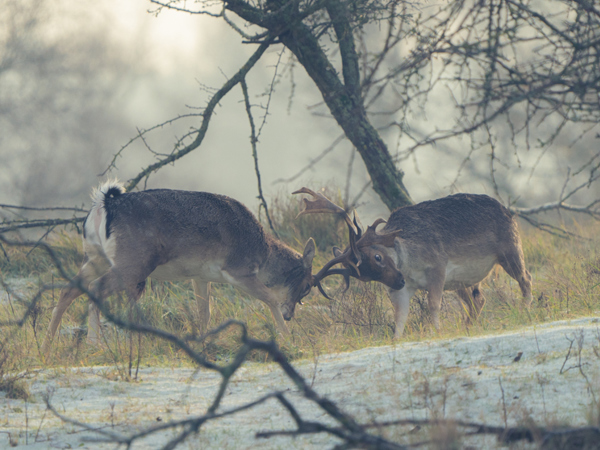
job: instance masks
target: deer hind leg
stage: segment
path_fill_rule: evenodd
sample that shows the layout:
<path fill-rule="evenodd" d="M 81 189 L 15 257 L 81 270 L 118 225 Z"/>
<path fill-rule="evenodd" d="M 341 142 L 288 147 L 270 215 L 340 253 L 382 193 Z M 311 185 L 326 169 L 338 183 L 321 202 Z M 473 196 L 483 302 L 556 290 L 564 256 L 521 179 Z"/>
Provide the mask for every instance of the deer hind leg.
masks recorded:
<path fill-rule="evenodd" d="M 101 274 L 103 269 L 106 270 L 107 264 L 101 264 L 94 260 L 89 260 L 87 255 L 84 263 L 77 274 L 69 284 L 69 285 L 61 290 L 59 300 L 52 313 L 52 317 L 42 346 L 42 353 L 47 354 L 49 350 L 56 332 L 61 322 L 63 314 L 74 301 L 76 299 L 84 293 L 79 287 L 80 286 L 87 289 L 91 282 Z"/>
<path fill-rule="evenodd" d="M 461 288 L 456 291 L 459 297 L 468 309 L 467 313 L 466 324 L 469 325 L 473 323 L 479 316 L 485 304 L 485 298 L 480 290 L 480 283 L 476 283 L 472 288 Z"/>
<path fill-rule="evenodd" d="M 210 283 L 199 279 L 194 279 L 192 282 L 198 310 L 198 326 L 201 335 L 208 331 L 208 326 L 211 314 L 210 299 Z"/>
<path fill-rule="evenodd" d="M 523 298 L 527 307 L 531 306 L 532 298 L 532 278 L 529 272 L 526 270 L 524 262 L 524 257 L 521 246 L 516 244 L 513 249 L 500 257 L 498 262 L 509 275 L 519 283 Z"/>
<path fill-rule="evenodd" d="M 414 294 L 415 290 L 407 286 L 402 289 L 398 290 L 389 289 L 389 297 L 393 307 L 394 311 L 395 327 L 394 336 L 395 340 L 401 337 L 406 324 L 410 306 L 410 299 Z"/>
<path fill-rule="evenodd" d="M 98 302 L 102 302 L 111 295 L 125 290 L 130 302 L 130 308 L 141 296 L 145 287 L 145 280 L 154 269 L 154 266 L 144 266 L 140 264 L 125 266 L 121 266 L 116 263 L 110 270 L 90 284 L 90 292 Z M 98 344 L 100 340 L 100 327 L 99 308 L 92 300 L 90 304 L 87 342 L 91 344 Z"/>
<path fill-rule="evenodd" d="M 91 345 L 97 345 L 101 342 L 100 335 L 101 331 L 100 310 L 96 304 L 92 301 L 89 302 L 88 317 L 88 328 L 87 343 Z M 139 283 L 133 288 L 126 290 L 130 304 L 130 314 L 133 306 L 141 296 L 145 288 L 145 281 Z M 102 299 L 106 297 L 96 297 Z"/>
<path fill-rule="evenodd" d="M 441 304 L 443 292 L 443 286 L 436 285 L 429 288 L 428 291 L 428 303 L 429 309 L 431 316 L 432 322 L 435 328 L 439 333 L 440 329 L 440 319 L 439 317 L 441 308 Z"/>

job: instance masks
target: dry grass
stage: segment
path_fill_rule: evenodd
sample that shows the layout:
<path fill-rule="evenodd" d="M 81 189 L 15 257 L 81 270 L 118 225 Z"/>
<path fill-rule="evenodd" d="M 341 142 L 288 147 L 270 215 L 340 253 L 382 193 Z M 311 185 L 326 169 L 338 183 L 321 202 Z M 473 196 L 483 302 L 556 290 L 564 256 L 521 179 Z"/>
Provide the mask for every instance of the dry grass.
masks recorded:
<path fill-rule="evenodd" d="M 477 335 L 534 323 L 597 314 L 600 306 L 600 223 L 574 224 L 575 231 L 586 239 L 564 240 L 534 229 L 527 229 L 522 233 L 527 266 L 533 277 L 534 303 L 529 311 L 523 308 L 518 284 L 498 268 L 482 287 L 487 302 L 480 318 L 466 330 L 464 323 L 464 310 L 454 293 L 445 292 L 439 335 L 430 325 L 425 294 L 420 293 L 413 299 L 408 323 L 402 341 L 409 341 L 469 334 Z M 252 336 L 262 340 L 277 339 L 286 355 L 292 359 L 317 357 L 321 354 L 346 351 L 391 343 L 394 327 L 391 306 L 385 289 L 377 283 L 364 284 L 353 281 L 351 289 L 342 296 L 340 280 L 327 279 L 324 287 L 336 298 L 331 302 L 319 296 L 315 290 L 297 310 L 295 319 L 289 323 L 293 335 L 286 339 L 277 336 L 269 310 L 262 303 L 227 285 L 213 285 L 212 326 L 231 318 L 246 322 Z M 14 331 L 14 338 L 5 344 L 10 355 L 19 354 L 20 369 L 49 366 L 113 365 L 119 378 L 134 378 L 137 365 L 177 365 L 187 363 L 180 351 L 161 340 L 145 336 L 133 336 L 106 326 L 105 346 L 90 349 L 85 343 L 87 304 L 82 298 L 75 302 L 66 313 L 50 360 L 44 362 L 38 351 L 60 290 L 54 287 L 43 292 L 40 303 L 22 328 Z M 148 286 L 134 313 L 138 320 L 180 335 L 196 332 L 191 283 L 152 283 Z M 334 243 L 343 246 L 347 235 L 345 224 L 328 215 L 319 215 L 295 220 L 298 210 L 298 200 L 276 199 L 271 209 L 279 235 L 296 249 L 301 249 L 308 237 L 314 236 L 321 247 L 313 265 L 318 268 L 330 258 L 327 249 Z M 0 267 L 5 277 L 23 277 L 31 279 L 29 293 L 44 285 L 61 282 L 43 250 L 37 249 L 29 253 L 25 250 L 8 248 L 8 258 L 0 256 Z M 65 266 L 74 274 L 82 258 L 80 238 L 75 233 L 56 236 L 52 242 Z M 214 360 L 228 359 L 240 346 L 235 332 L 221 334 L 201 344 L 201 351 Z M 15 297 L 0 303 L 0 321 L 13 320 L 24 311 L 28 298 L 26 294 L 22 303 Z M 129 305 L 120 299 L 112 299 L 113 309 L 126 317 L 130 314 Z M 329 192 L 329 197 L 336 198 L 336 192 Z M 264 357 L 256 354 L 257 361 Z"/>

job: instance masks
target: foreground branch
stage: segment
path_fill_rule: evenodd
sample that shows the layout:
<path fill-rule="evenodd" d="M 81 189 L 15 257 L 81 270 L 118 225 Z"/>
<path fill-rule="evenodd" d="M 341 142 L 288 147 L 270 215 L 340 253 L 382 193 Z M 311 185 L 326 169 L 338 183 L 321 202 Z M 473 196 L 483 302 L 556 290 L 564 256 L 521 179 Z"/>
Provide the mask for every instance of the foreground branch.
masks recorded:
<path fill-rule="evenodd" d="M 58 411 L 51 402 L 51 394 L 44 398 L 48 409 L 58 418 L 77 427 L 98 434 L 96 439 L 85 438 L 94 442 L 110 442 L 129 447 L 144 438 L 168 431 L 172 437 L 163 448 L 172 450 L 200 431 L 204 424 L 251 409 L 272 399 L 277 400 L 288 412 L 296 425 L 294 429 L 255 433 L 257 438 L 267 438 L 275 436 L 295 436 L 320 433 L 325 433 L 340 441 L 336 448 L 356 448 L 397 450 L 437 443 L 431 442 L 404 445 L 379 436 L 380 429 L 396 426 L 418 425 L 431 427 L 452 426 L 462 429 L 459 435 L 495 435 L 502 443 L 510 443 L 524 440 L 541 442 L 549 446 L 574 442 L 597 443 L 600 436 L 600 427 L 567 428 L 558 430 L 530 427 L 498 427 L 480 423 L 455 420 L 402 420 L 361 424 L 329 398 L 319 395 L 298 371 L 293 367 L 274 341 L 268 342 L 254 339 L 249 336 L 245 324 L 234 320 L 228 321 L 204 335 L 181 337 L 150 326 L 121 318 L 112 312 L 107 303 L 98 299 L 83 286 L 77 287 L 85 291 L 109 321 L 123 329 L 155 336 L 167 340 L 184 352 L 199 366 L 217 372 L 221 375 L 221 382 L 212 401 L 205 414 L 175 421 L 153 425 L 131 434 L 125 434 L 88 425 Z M 257 351 L 263 353 L 278 366 L 296 387 L 295 393 L 299 394 L 322 412 L 323 420 L 306 420 L 292 400 L 290 391 L 273 391 L 254 400 L 232 408 L 221 409 L 221 401 L 230 381 L 247 359 L 249 354 Z M 241 346 L 229 363 L 221 365 L 209 361 L 189 344 L 203 341 L 208 337 L 227 331 L 237 327 L 240 331 L 239 341 Z M 0 234 L 0 242 L 9 246 L 40 246 L 48 253 L 61 276 L 70 279 L 53 249 L 45 243 L 10 241 Z M 11 325 L 23 326 L 31 310 L 36 307 L 40 292 L 30 304 L 22 320 L 0 326 L 5 327 Z M 333 426 L 324 420 L 336 422 Z"/>

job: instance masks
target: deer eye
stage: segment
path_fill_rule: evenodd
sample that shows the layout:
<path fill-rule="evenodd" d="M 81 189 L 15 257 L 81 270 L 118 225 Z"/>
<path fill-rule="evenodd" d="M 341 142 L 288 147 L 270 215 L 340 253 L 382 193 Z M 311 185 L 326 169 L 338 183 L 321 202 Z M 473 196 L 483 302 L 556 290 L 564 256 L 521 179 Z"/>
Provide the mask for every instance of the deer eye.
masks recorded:
<path fill-rule="evenodd" d="M 377 262 L 381 262 L 382 260 L 382 258 L 380 254 L 375 254 L 374 258 Z"/>

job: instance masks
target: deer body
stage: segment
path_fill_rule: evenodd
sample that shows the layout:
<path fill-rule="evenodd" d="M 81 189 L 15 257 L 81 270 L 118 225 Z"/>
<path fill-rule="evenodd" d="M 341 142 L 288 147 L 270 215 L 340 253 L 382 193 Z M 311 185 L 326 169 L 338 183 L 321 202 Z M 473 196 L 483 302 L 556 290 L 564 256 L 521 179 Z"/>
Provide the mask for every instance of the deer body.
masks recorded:
<path fill-rule="evenodd" d="M 428 304 L 434 326 L 439 330 L 439 314 L 443 290 L 455 290 L 468 309 L 467 321 L 475 319 L 482 310 L 485 300 L 479 289 L 480 282 L 485 279 L 496 264 L 501 265 L 508 274 L 518 282 L 527 306 L 531 303 L 531 277 L 525 268 L 523 252 L 517 223 L 511 212 L 497 201 L 486 195 L 459 194 L 396 209 L 387 220 L 379 219 L 363 234 L 356 221 L 352 221 L 344 210 L 333 204 L 322 195 L 304 188 L 296 192 L 311 194 L 316 200 L 304 200 L 306 207 L 302 214 L 311 213 L 331 212 L 342 215 L 348 224 L 350 235 L 350 245 L 344 252 L 334 247 L 335 258 L 328 262 L 315 277 L 315 286 L 328 275 L 343 274 L 348 285 L 350 275 L 362 281 L 380 281 L 388 286 L 396 322 L 395 337 L 401 336 L 408 316 L 410 300 L 417 290 L 426 290 L 428 294 Z M 344 269 L 330 269 L 340 263 L 344 265 Z M 381 230 L 377 232 L 377 225 L 387 223 Z"/>
<path fill-rule="evenodd" d="M 230 283 L 268 304 L 280 332 L 289 333 L 282 314 L 308 294 L 312 285 L 312 261 L 315 251 L 314 241 L 310 238 L 302 255 L 266 233 L 251 212 L 242 204 L 228 197 L 209 193 L 160 189 L 125 194 L 121 185 L 115 182 L 107 182 L 93 193 L 94 204 L 84 224 L 84 262 L 79 272 L 70 285 L 64 289 L 54 310 L 43 348 L 47 351 L 64 313 L 70 304 L 84 292 L 77 285 L 81 285 L 100 300 L 123 290 L 134 301 L 140 297 L 148 277 L 165 281 L 192 279 L 199 316 L 199 329 L 206 332 L 210 316 L 210 282 Z M 99 324 L 98 309 L 90 302 L 88 340 L 97 340 Z"/>
<path fill-rule="evenodd" d="M 410 299 L 417 289 L 428 290 L 428 302 L 434 326 L 439 329 L 439 314 L 443 290 L 455 290 L 468 308 L 468 321 L 476 318 L 480 313 L 485 301 L 479 289 L 479 283 L 485 279 L 496 264 L 500 264 L 508 274 L 518 282 L 527 305 L 531 302 L 531 275 L 526 271 L 517 223 L 510 211 L 487 195 L 457 194 L 443 198 L 397 209 L 391 215 L 382 233 L 397 232 L 393 248 L 378 248 L 377 244 L 360 248 L 365 254 L 375 254 L 379 251 L 385 251 L 395 260 L 397 269 L 404 275 L 406 291 L 390 289 L 390 298 L 393 304 L 396 318 L 396 336 L 401 335 L 405 325 Z"/>

